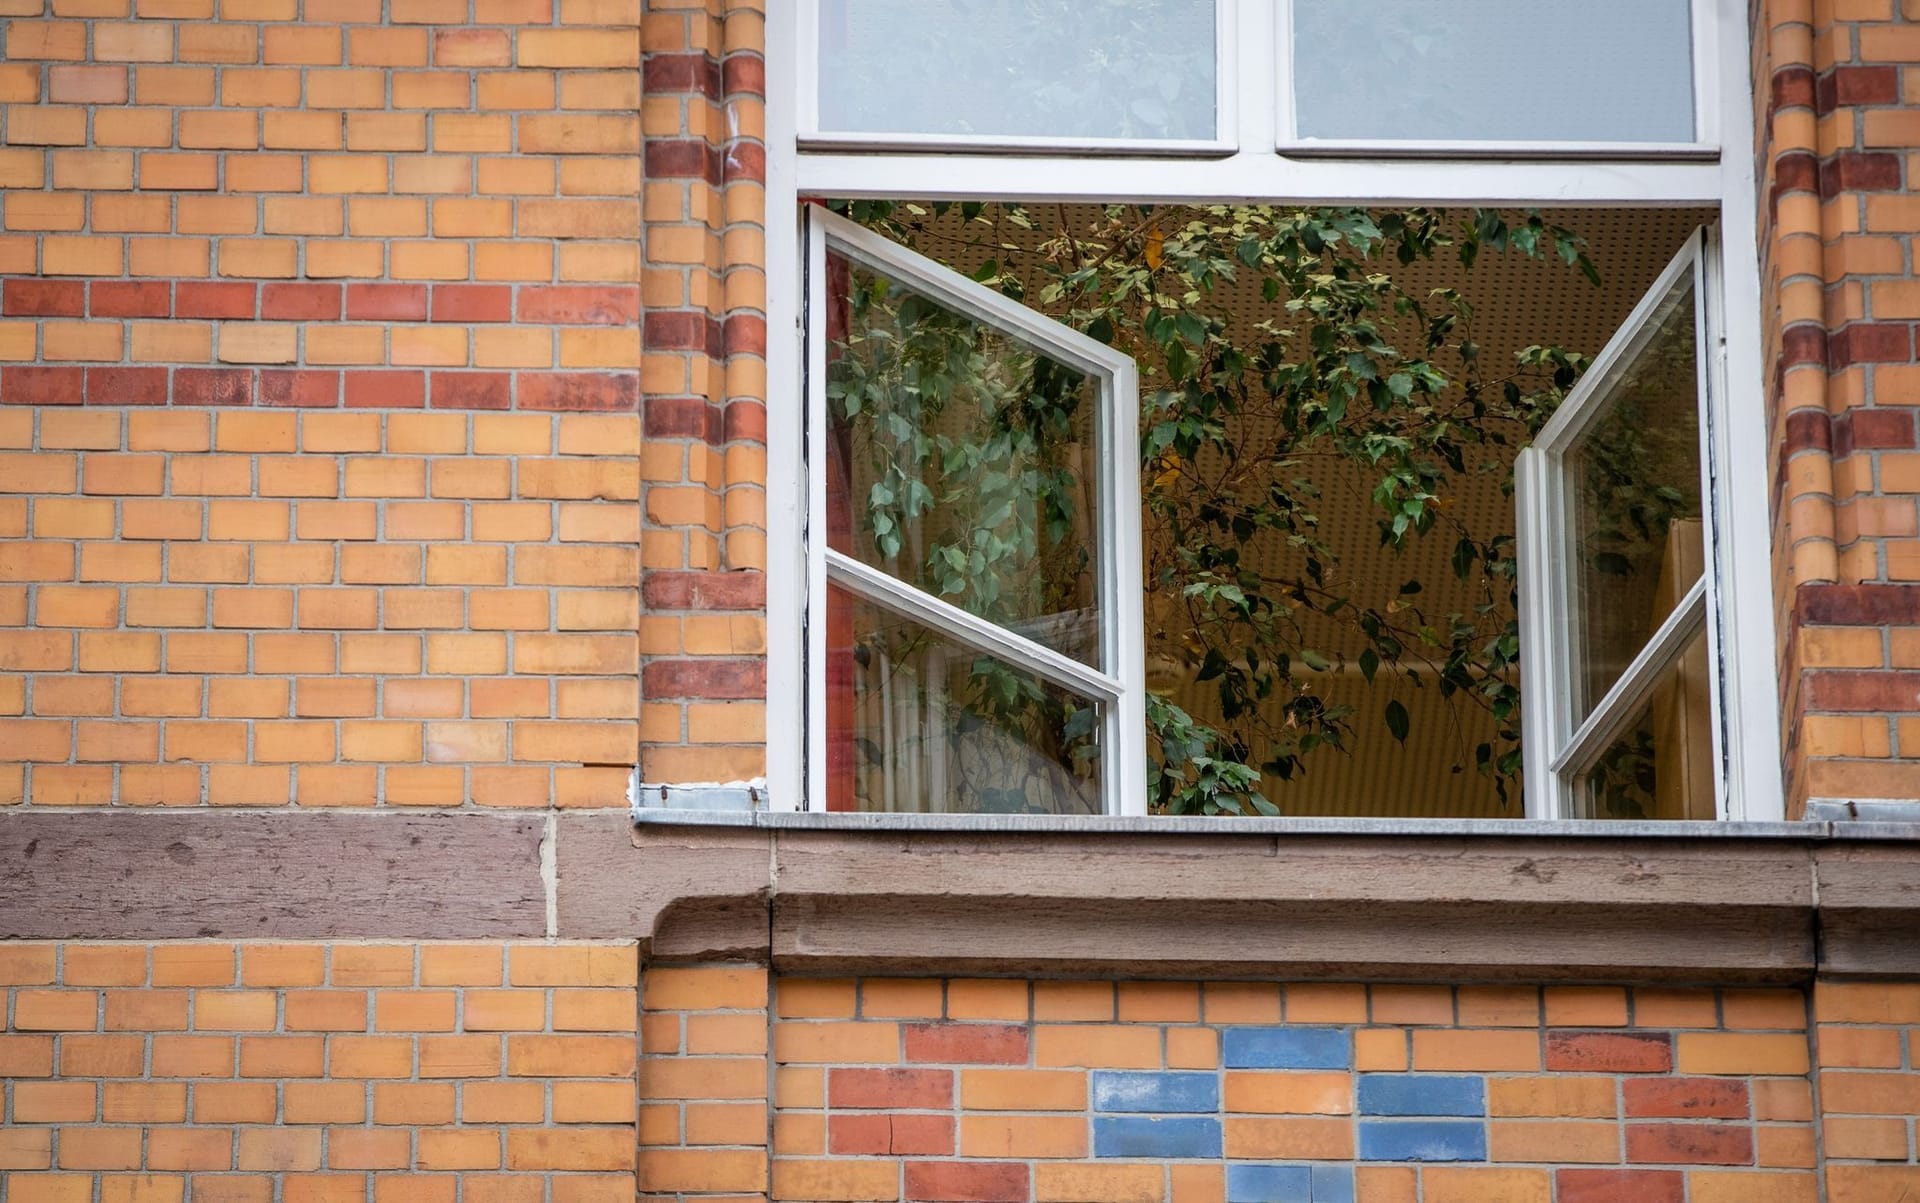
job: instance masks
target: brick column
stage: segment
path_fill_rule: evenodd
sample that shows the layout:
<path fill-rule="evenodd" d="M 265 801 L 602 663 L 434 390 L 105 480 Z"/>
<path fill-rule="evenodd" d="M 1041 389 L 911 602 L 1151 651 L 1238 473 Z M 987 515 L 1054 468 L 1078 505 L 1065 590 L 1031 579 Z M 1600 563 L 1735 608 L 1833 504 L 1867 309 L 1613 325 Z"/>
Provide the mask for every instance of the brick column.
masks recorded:
<path fill-rule="evenodd" d="M 642 381 L 646 432 L 643 560 L 643 779 L 661 782 L 744 779 L 764 773 L 766 412 L 764 18 L 760 0 L 651 0 L 644 27 L 645 261 L 643 287 L 647 310 Z M 782 396 L 796 395 L 798 382 L 786 383 Z"/>
<path fill-rule="evenodd" d="M 1815 1045 L 1826 1198 L 1834 1203 L 1889 1203 L 1904 1197 L 1920 1197 L 1920 1161 L 1914 1146 L 1915 1117 L 1920 1114 L 1920 1065 L 1909 1046 L 1916 1025 L 1920 1025 L 1920 983 L 1843 983 L 1821 982 L 1814 991 Z"/>
<path fill-rule="evenodd" d="M 1920 398 L 1920 368 L 1915 365 L 1914 324 L 1920 317 L 1920 287 L 1913 280 L 1913 243 L 1920 216 L 1910 152 L 1920 141 L 1920 7 L 1891 0 L 1768 0 L 1756 27 L 1757 92 L 1768 101 L 1759 143 L 1768 202 L 1761 229 L 1769 352 L 1774 358 L 1776 560 L 1783 667 L 1782 690 L 1789 818 L 1797 816 L 1808 799 L 1920 799 L 1920 589 L 1920 469 L 1915 416 Z"/>
<path fill-rule="evenodd" d="M 643 1200 L 702 1200 L 708 1203 L 764 1203 L 768 1186 L 769 1103 L 768 1057 L 768 974 L 760 966 L 706 966 L 685 968 L 649 967 L 643 979 L 642 1059 L 640 1071 L 639 1188 Z"/>

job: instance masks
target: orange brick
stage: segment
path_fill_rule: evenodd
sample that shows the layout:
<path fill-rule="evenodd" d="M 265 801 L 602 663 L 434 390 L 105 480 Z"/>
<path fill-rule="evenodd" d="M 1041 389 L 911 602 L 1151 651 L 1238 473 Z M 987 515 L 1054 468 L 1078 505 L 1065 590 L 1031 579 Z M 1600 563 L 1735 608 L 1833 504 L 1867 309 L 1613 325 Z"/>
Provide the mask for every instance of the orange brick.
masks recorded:
<path fill-rule="evenodd" d="M 1116 997 L 1114 984 L 1100 982 L 1038 981 L 1033 984 L 1033 1015 L 1036 1020 L 1113 1020 L 1116 1014 Z"/>
<path fill-rule="evenodd" d="M 1676 1042 L 1676 1069 L 1684 1074 L 1781 1075 L 1805 1075 L 1809 1068 L 1808 1043 L 1803 1035 L 1773 1035 L 1714 1033 L 1680 1033 Z"/>
<path fill-rule="evenodd" d="M 1451 1024 L 1455 1021 L 1452 989 L 1442 986 L 1408 986 L 1382 985 L 1371 987 L 1372 1020 L 1377 1024 Z M 1303 1017 L 1290 1013 L 1289 1022 L 1300 1022 Z M 1288 990 L 1290 1003 L 1297 987 Z M 1320 1022 L 1335 1021 L 1330 1018 L 1314 1020 Z"/>
<path fill-rule="evenodd" d="M 1413 1065 L 1416 1070 L 1458 1070 L 1538 1072 L 1541 1067 L 1541 1037 L 1537 1031 L 1420 1030 L 1413 1032 Z"/>
<path fill-rule="evenodd" d="M 1230 1118 L 1225 1121 L 1225 1153 L 1230 1158 L 1302 1160 L 1351 1160 L 1354 1155 L 1353 1124 L 1346 1119 L 1298 1118 Z"/>
<path fill-rule="evenodd" d="M 1618 1114 L 1617 1086 L 1614 1077 L 1557 1074 L 1540 1077 L 1492 1078 L 1488 1082 L 1489 1115 L 1505 1117 L 1612 1117 Z"/>
<path fill-rule="evenodd" d="M 1160 1032 L 1157 1028 L 1120 1025 L 1069 1025 L 1039 1024 L 1033 1030 L 1034 1063 L 1041 1067 L 1156 1068 L 1162 1065 Z"/>
<path fill-rule="evenodd" d="M 900 1060 L 899 1028 L 893 1023 L 871 1022 L 844 1023 L 822 1022 L 784 1022 L 774 1026 L 773 1043 L 776 1060 L 783 1062 L 834 1063 L 892 1063 Z"/>
<path fill-rule="evenodd" d="M 1422 1170 L 1423 1200 L 1427 1203 L 1551 1203 L 1553 1193 L 1551 1172 L 1543 1169 L 1501 1169 L 1434 1166 Z"/>
<path fill-rule="evenodd" d="M 1600 1027 L 1623 1026 L 1627 1023 L 1627 999 L 1625 990 L 1617 987 L 1548 987 L 1545 991 L 1545 1021 L 1552 1026 Z"/>
<path fill-rule="evenodd" d="M 453 1083 L 404 1083 L 382 1082 L 374 1085 L 373 1113 L 374 1123 L 384 1125 L 439 1125 L 455 1122 L 457 1089 Z"/>
<path fill-rule="evenodd" d="M 1262 1114 L 1344 1115 L 1353 1112 L 1352 1079 L 1347 1073 L 1322 1073 L 1230 1071 L 1225 1076 L 1224 1100 L 1227 1111 Z"/>
<path fill-rule="evenodd" d="M 495 1082 L 477 1081 L 460 1085 L 461 1118 L 464 1123 L 537 1123 L 543 1120 L 546 1107 L 546 1092 L 543 1084 L 534 1082 Z"/>

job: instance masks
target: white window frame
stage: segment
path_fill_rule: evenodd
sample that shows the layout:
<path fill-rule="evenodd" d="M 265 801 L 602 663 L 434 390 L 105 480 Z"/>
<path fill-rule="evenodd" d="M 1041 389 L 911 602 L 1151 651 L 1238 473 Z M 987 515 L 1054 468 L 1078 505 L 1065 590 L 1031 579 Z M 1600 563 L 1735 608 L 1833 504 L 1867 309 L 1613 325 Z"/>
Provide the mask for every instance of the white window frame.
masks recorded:
<path fill-rule="evenodd" d="M 1714 488 L 1715 447 L 1723 424 L 1715 420 L 1726 367 L 1720 356 L 1717 240 L 1711 227 L 1694 233 L 1649 289 L 1558 410 L 1515 463 L 1526 803 L 1529 818 L 1575 818 L 1583 781 L 1611 745 L 1626 732 L 1698 635 L 1705 631 L 1711 665 L 1721 663 L 1720 558 L 1705 555 L 1701 577 L 1681 597 L 1601 699 L 1582 716 L 1573 706 L 1585 650 L 1571 491 L 1578 485 L 1566 475 L 1565 457 L 1604 414 L 1620 369 L 1631 366 L 1657 334 L 1661 310 L 1681 280 L 1691 280 L 1695 317 L 1697 425 L 1705 539 L 1714 548 L 1722 516 Z M 1712 760 L 1717 796 L 1728 800 L 1743 784 L 1727 774 L 1726 735 L 1718 686 L 1710 691 Z"/>
<path fill-rule="evenodd" d="M 1754 119 L 1745 0 L 1695 0 L 1695 54 L 1711 58 L 1695 75 L 1699 132 L 1731 142 L 1695 153 L 1595 158 L 1579 152 L 1539 159 L 1476 143 L 1424 148 L 1412 158 L 1324 147 L 1279 153 L 1280 104 L 1237 104 L 1237 152 L 1220 157 L 1099 155 L 1092 149 L 1022 153 L 876 153 L 801 144 L 798 121 L 809 67 L 800 56 L 799 2 L 768 5 L 767 206 L 769 441 L 768 773 L 770 806 L 787 811 L 823 807 L 825 796 L 808 777 L 807 605 L 809 576 L 802 337 L 803 263 L 798 201 L 802 197 L 1287 204 L 1714 208 L 1728 237 L 1709 270 L 1717 281 L 1719 391 L 1709 398 L 1716 437 L 1702 450 L 1715 484 L 1716 532 L 1710 553 L 1723 586 L 1716 597 L 1720 728 L 1724 733 L 1722 819 L 1764 821 L 1784 818 L 1771 571 L 1771 522 L 1767 483 L 1771 441 L 1766 421 L 1754 162 L 1746 143 Z M 1272 62 L 1286 0 L 1237 0 L 1234 76 L 1242 90 Z"/>
<path fill-rule="evenodd" d="M 1146 814 L 1145 668 L 1139 485 L 1137 370 L 1132 358 L 818 205 L 805 210 L 807 274 L 806 444 L 823 449 L 828 440 L 827 367 L 828 254 L 835 253 L 1088 375 L 1099 385 L 1093 454 L 1099 480 L 1095 502 L 1097 584 L 1102 668 L 1092 668 L 1007 627 L 996 625 L 826 545 L 826 538 L 810 525 L 807 543 L 809 614 L 825 615 L 829 584 L 940 633 L 946 639 L 1028 672 L 1101 705 L 1101 791 L 1106 814 Z M 826 723 L 816 720 L 809 730 L 807 776 L 810 797 L 828 797 Z M 809 513 L 825 515 L 827 502 L 826 456 L 807 457 Z M 807 624 L 809 664 L 826 663 L 826 622 Z M 824 716 L 827 702 L 825 672 L 814 672 L 808 680 L 811 714 Z"/>

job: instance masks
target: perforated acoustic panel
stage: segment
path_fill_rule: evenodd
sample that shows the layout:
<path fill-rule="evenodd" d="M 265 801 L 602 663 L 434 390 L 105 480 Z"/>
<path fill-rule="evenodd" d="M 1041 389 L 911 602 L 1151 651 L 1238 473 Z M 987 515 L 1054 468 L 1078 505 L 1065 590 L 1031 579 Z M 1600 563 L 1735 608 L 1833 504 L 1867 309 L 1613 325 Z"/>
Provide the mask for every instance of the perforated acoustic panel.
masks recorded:
<path fill-rule="evenodd" d="M 1474 308 L 1470 335 L 1478 345 L 1485 378 L 1498 378 L 1523 346 L 1556 345 L 1590 354 L 1599 351 L 1691 232 L 1712 214 L 1669 210 L 1556 210 L 1543 216 L 1584 236 L 1602 280 L 1598 287 L 1559 262 L 1488 252 L 1468 271 L 1452 253 L 1407 267 L 1385 259 L 1380 270 L 1397 274 L 1416 295 L 1440 288 L 1456 288 Z M 1473 747 L 1493 734 L 1492 720 L 1471 704 L 1447 704 L 1430 682 L 1365 682 L 1347 658 L 1344 668 L 1306 677 L 1310 691 L 1357 712 L 1348 749 L 1317 751 L 1307 758 L 1307 772 L 1290 783 L 1269 779 L 1266 793 L 1287 813 L 1301 815 L 1429 817 L 1519 817 L 1518 791 L 1503 805 L 1490 781 L 1473 770 Z M 1380 606 L 1395 597 L 1403 580 L 1419 579 L 1426 587 L 1418 599 L 1432 618 L 1468 608 L 1481 596 L 1479 582 L 1457 583 L 1449 566 L 1453 534 L 1416 541 L 1399 553 L 1382 551 L 1365 473 L 1330 461 L 1306 473 L 1321 491 L 1322 532 L 1338 554 L 1338 572 L 1350 596 Z M 1046 205 L 1027 210 L 1031 228 L 1007 220 L 1004 209 L 991 205 L 975 221 L 964 221 L 957 209 L 926 223 L 916 248 L 970 275 L 989 259 L 1018 266 L 1064 232 L 1086 232 L 1100 216 L 1093 207 Z M 1512 503 L 1499 486 L 1510 460 L 1486 475 L 1469 474 L 1449 499 L 1448 512 L 1480 539 L 1514 531 Z M 1243 339 L 1263 319 L 1285 320 L 1282 303 L 1264 299 L 1259 280 L 1249 274 L 1217 288 L 1197 306 L 1223 319 Z M 1173 698 L 1205 722 L 1218 719 L 1218 703 L 1212 685 L 1186 679 Z M 1359 650 L 1352 638 L 1324 623 L 1309 636 L 1332 658 L 1346 658 Z M 1412 730 L 1404 746 L 1392 739 L 1379 715 L 1389 699 L 1398 699 L 1409 711 Z M 1287 571 L 1286 548 L 1257 544 L 1247 550 L 1249 566 L 1266 571 Z M 1244 445 L 1259 446 L 1260 430 L 1249 427 L 1238 433 Z"/>

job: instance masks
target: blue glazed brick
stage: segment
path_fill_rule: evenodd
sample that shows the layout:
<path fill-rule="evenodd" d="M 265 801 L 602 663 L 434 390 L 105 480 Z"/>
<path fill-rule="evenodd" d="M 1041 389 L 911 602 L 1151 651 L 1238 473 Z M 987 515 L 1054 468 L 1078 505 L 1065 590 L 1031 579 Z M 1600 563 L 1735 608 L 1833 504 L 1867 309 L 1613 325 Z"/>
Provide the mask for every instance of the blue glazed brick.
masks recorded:
<path fill-rule="evenodd" d="M 1399 1075 L 1368 1075 L 1360 1076 L 1356 1102 L 1361 1115 L 1406 1116 L 1484 1116 L 1486 1112 L 1486 1089 L 1483 1077 L 1415 1074 Z"/>
<path fill-rule="evenodd" d="M 1262 1027 L 1258 1028 L 1228 1028 L 1223 1030 L 1223 1064 L 1230 1068 L 1332 1069 L 1350 1068 L 1352 1059 L 1350 1034 L 1345 1029 Z"/>
<path fill-rule="evenodd" d="M 1094 1156 L 1099 1157 L 1151 1158 L 1218 1158 L 1222 1156 L 1222 1128 L 1217 1118 L 1186 1117 L 1166 1118 L 1128 1116 L 1094 1118 Z"/>
<path fill-rule="evenodd" d="M 1230 1164 L 1227 1168 L 1226 1189 L 1227 1203 L 1313 1203 L 1312 1171 L 1305 1165 Z"/>
<path fill-rule="evenodd" d="M 1355 1203 L 1355 1176 L 1352 1166 L 1323 1164 L 1312 1166 L 1312 1203 Z"/>
<path fill-rule="evenodd" d="M 1487 1154 L 1487 1136 L 1485 1123 L 1460 1120 L 1362 1120 L 1359 1125 L 1359 1158 L 1364 1161 L 1406 1162 L 1413 1161 L 1485 1161 Z"/>
<path fill-rule="evenodd" d="M 1219 1078 L 1216 1073 L 1178 1072 L 1137 1072 L 1095 1071 L 1092 1076 L 1093 1106 L 1096 1111 L 1155 1113 L 1210 1113 L 1220 1110 Z"/>

